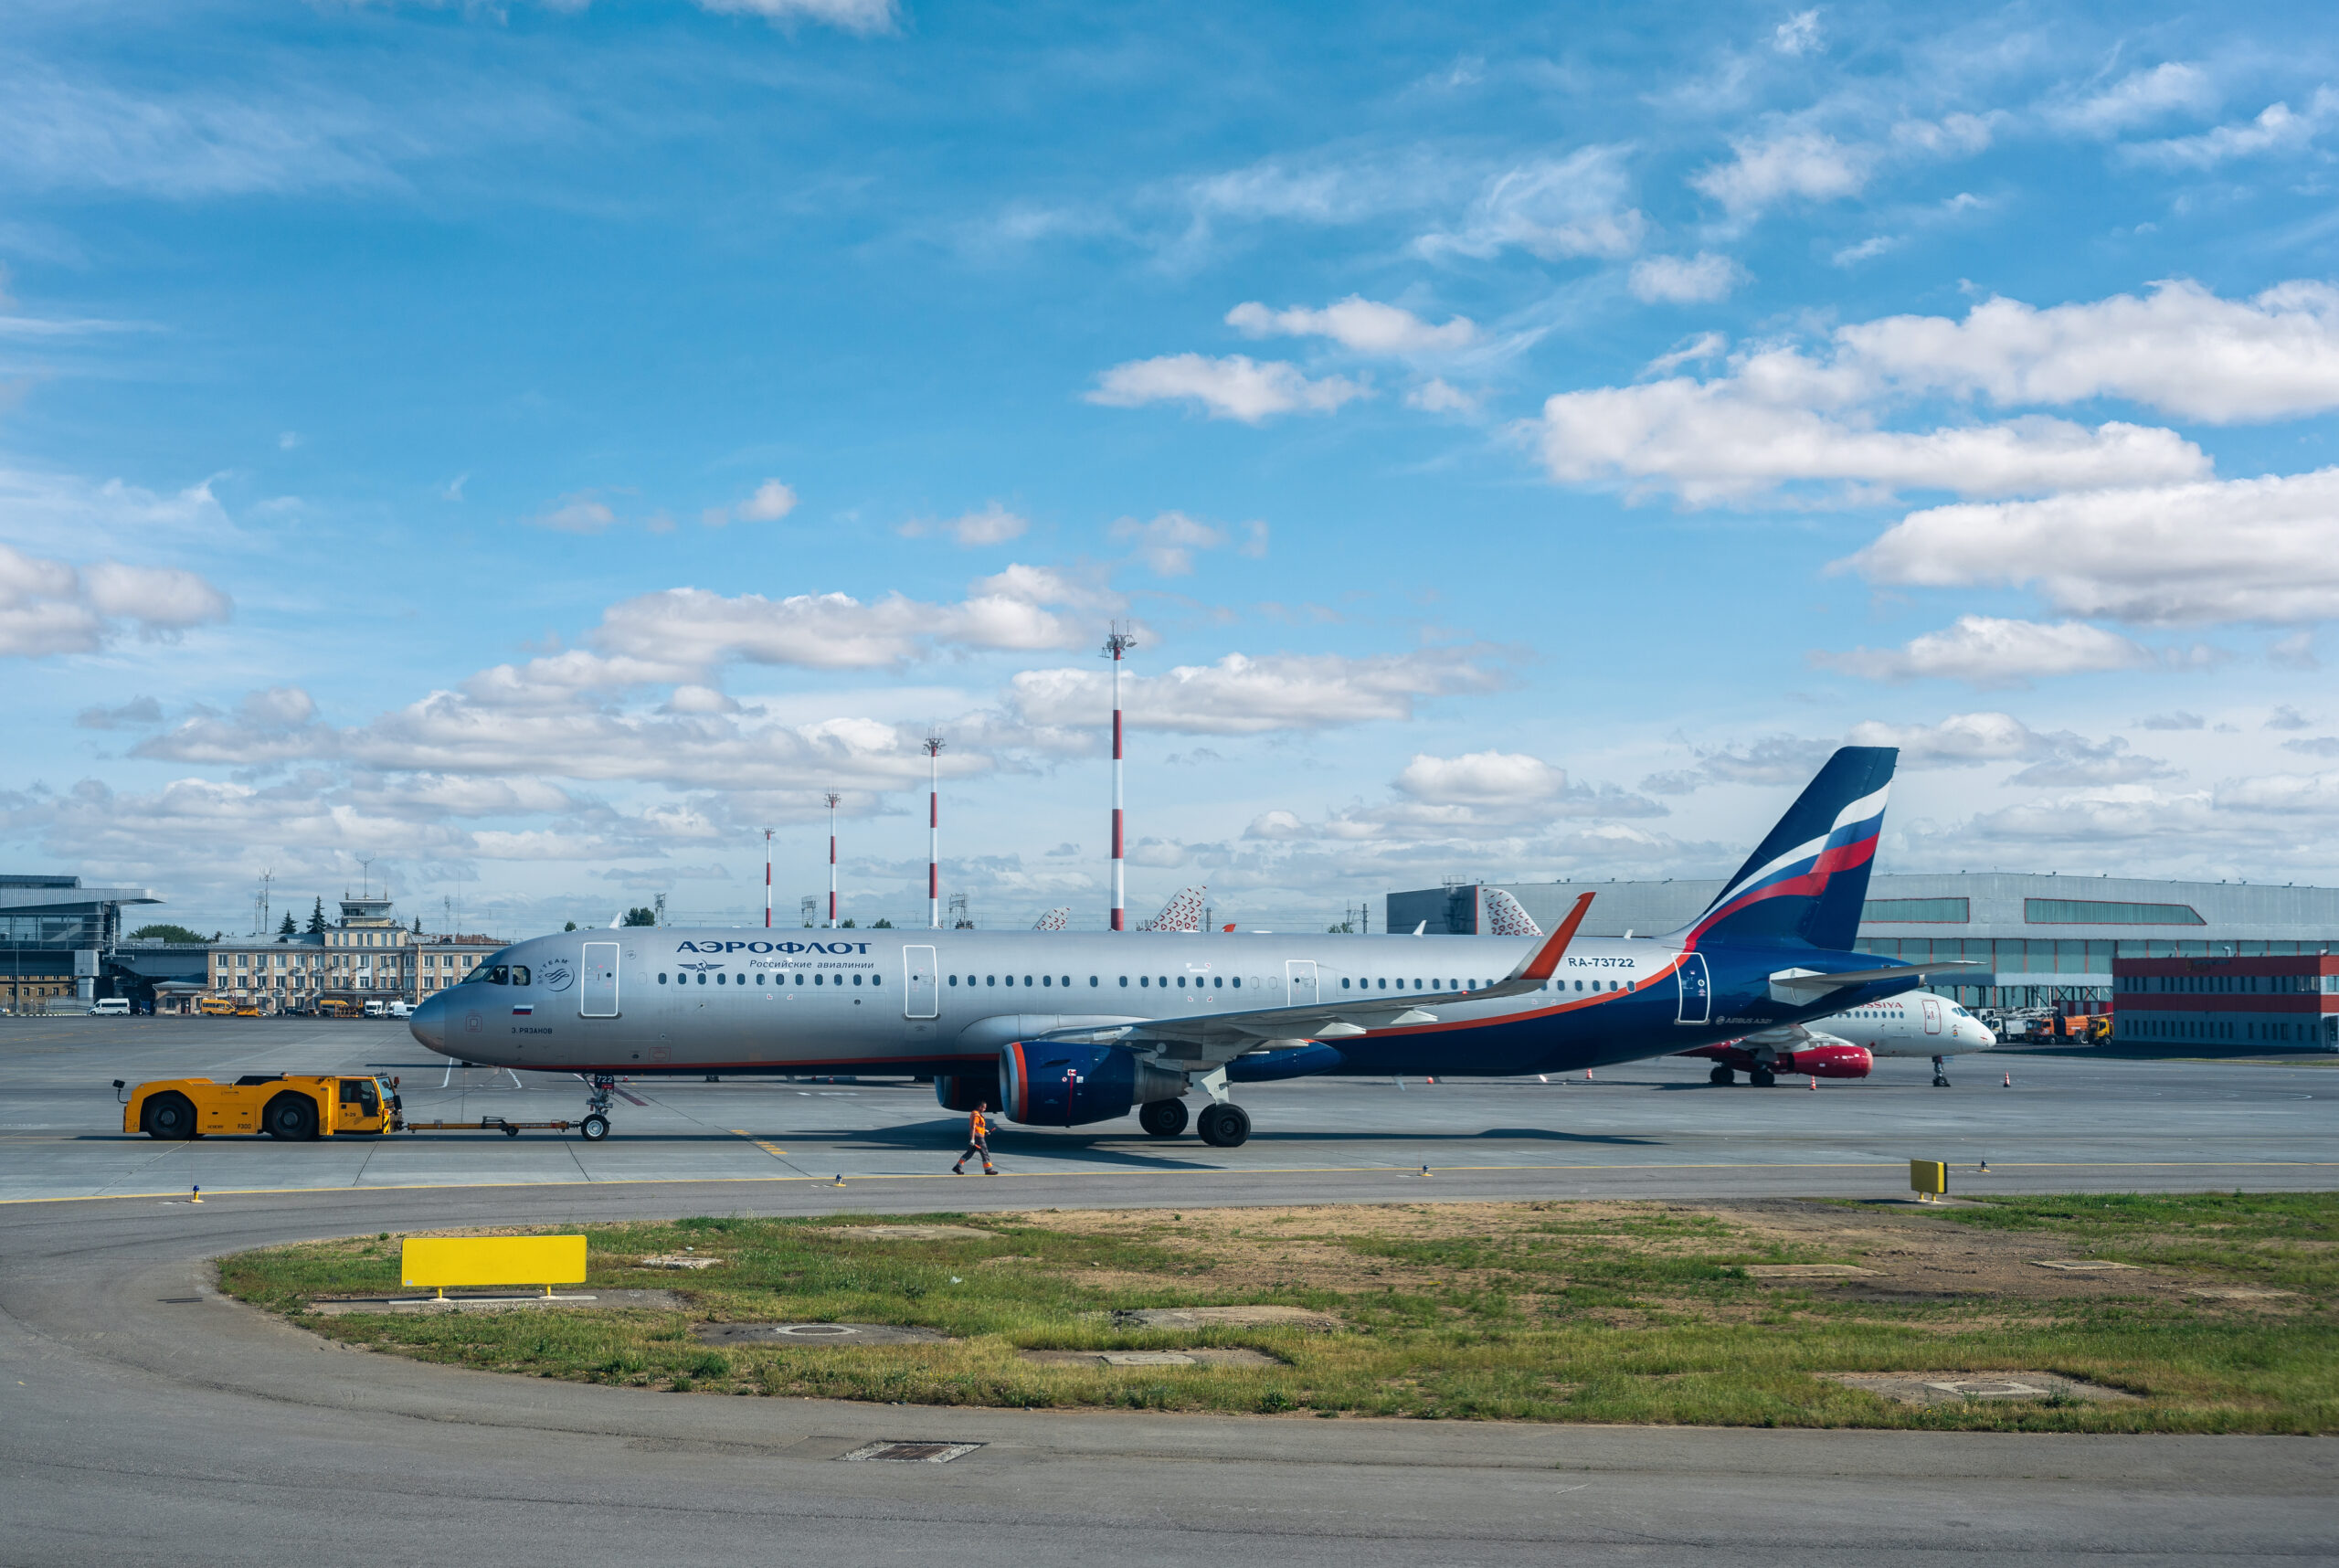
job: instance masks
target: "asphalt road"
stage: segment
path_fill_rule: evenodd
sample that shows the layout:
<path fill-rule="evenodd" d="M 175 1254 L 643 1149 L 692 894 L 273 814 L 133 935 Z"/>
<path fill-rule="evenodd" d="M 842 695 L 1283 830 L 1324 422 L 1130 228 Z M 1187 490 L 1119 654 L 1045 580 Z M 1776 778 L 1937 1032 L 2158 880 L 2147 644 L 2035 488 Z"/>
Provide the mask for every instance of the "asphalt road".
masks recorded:
<path fill-rule="evenodd" d="M 1008 1179 L 937 1181 L 953 1128 L 903 1090 L 824 1099 L 810 1086 L 659 1087 L 605 1148 L 636 1163 L 545 1174 L 573 1138 L 381 1145 L 355 1170 L 302 1173 L 291 1161 L 343 1150 L 210 1140 L 189 1152 L 249 1150 L 241 1194 L 218 1181 L 199 1206 L 132 1158 L 89 1080 L 188 1072 L 352 1065 L 394 1036 L 200 1021 L 133 1034 L 116 1021 L 22 1024 L 0 1038 L 0 1563 L 1830 1563 L 2339 1561 L 2338 1441 L 2317 1439 L 2078 1437 L 1615 1428 L 947 1409 L 682 1395 L 495 1377 L 344 1351 L 217 1297 L 206 1259 L 260 1244 L 377 1230 L 664 1215 L 1546 1195 L 1895 1190 L 1907 1141 L 2069 1156 L 2007 1181 L 2133 1187 L 2332 1184 L 2331 1078 L 2310 1068 L 2015 1061 L 2018 1086 L 1924 1089 L 1921 1076 L 1795 1091 L 1713 1091 L 1666 1064 L 1581 1086 L 1289 1086 L 1244 1096 L 1267 1131 L 1243 1150 L 1170 1153 L 1127 1136 L 1012 1135 Z M 692 1181 L 685 1165 L 711 1147 L 736 1161 L 760 1140 L 861 1160 L 842 1185 L 768 1171 Z M 873 1437 L 982 1443 L 949 1465 L 845 1464 L 839 1456 Z M 105 1178 L 158 1196 L 20 1201 Z M 575 1086 L 501 1091 L 572 1098 Z"/>

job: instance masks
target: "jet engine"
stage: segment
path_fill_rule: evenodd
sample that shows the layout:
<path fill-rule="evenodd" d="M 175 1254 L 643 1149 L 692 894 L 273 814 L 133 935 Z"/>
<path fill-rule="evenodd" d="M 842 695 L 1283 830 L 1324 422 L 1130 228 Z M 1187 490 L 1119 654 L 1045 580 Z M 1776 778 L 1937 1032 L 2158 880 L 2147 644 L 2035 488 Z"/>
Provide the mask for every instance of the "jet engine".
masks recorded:
<path fill-rule="evenodd" d="M 975 1073 L 939 1076 L 934 1081 L 937 1100 L 943 1108 L 962 1113 L 970 1112 L 981 1104 L 996 1113 L 1001 1110 L 1003 1098 L 996 1068 L 988 1068 Z"/>
<path fill-rule="evenodd" d="M 1186 1073 L 1159 1068 L 1130 1052 L 1114 1047 L 1038 1042 L 1016 1042 L 1002 1048 L 998 1075 L 1003 1096 L 1002 1115 L 1025 1125 L 1070 1127 L 1114 1118 L 1126 1114 L 1136 1105 L 1181 1097 L 1190 1088 Z"/>
<path fill-rule="evenodd" d="M 1329 1071 L 1344 1065 L 1345 1057 L 1337 1048 L 1316 1042 L 1301 1046 L 1271 1051 L 1257 1052 L 1241 1056 L 1227 1064 L 1227 1080 L 1235 1083 L 1261 1083 L 1285 1080 Z"/>

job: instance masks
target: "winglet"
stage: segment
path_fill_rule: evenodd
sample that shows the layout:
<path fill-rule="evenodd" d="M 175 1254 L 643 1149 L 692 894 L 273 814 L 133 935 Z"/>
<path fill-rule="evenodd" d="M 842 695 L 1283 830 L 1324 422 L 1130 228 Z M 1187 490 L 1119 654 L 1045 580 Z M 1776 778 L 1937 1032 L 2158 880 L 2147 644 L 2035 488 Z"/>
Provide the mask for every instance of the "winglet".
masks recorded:
<path fill-rule="evenodd" d="M 1594 892 L 1587 891 L 1580 895 L 1570 913 L 1552 934 L 1512 976 L 1513 980 L 1532 981 L 1539 984 L 1550 979 L 1593 902 Z"/>

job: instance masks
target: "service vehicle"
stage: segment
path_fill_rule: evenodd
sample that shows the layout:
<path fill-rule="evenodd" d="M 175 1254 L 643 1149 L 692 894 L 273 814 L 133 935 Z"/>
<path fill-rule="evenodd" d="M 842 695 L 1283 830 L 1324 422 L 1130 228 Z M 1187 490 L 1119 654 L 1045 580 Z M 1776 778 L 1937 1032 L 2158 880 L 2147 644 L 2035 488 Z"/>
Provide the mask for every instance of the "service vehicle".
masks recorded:
<path fill-rule="evenodd" d="M 346 1018 L 358 1016 L 358 1008 L 353 1003 L 337 998 L 324 998 L 316 1004 L 316 1011 L 320 1016 L 333 1018 Z"/>
<path fill-rule="evenodd" d="M 226 1084 L 202 1077 L 142 1083 L 122 1097 L 124 1133 L 143 1133 L 157 1139 L 183 1139 L 208 1135 L 262 1134 L 291 1141 L 349 1134 L 376 1134 L 398 1130 L 400 1102 L 394 1085 L 370 1075 L 252 1074 Z M 114 1081 L 118 1096 L 128 1086 L 122 1080 Z"/>
<path fill-rule="evenodd" d="M 97 1000 L 88 1011 L 88 1016 L 129 1016 L 132 1011 L 128 998 L 105 998 Z"/>
<path fill-rule="evenodd" d="M 237 1005 L 230 1000 L 219 998 L 205 997 L 197 1000 L 196 1011 L 200 1016 L 234 1016 Z"/>

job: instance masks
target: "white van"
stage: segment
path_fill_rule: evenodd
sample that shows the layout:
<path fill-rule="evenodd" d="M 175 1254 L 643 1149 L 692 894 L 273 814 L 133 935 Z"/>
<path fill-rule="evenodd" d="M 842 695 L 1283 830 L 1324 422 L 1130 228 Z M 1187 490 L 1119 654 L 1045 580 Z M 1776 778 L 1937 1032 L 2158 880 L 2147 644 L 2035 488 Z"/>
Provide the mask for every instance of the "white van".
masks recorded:
<path fill-rule="evenodd" d="M 413 1010 L 412 1006 L 404 1000 L 392 1000 L 387 1006 L 387 1016 L 396 1019 L 406 1019 L 410 1017 Z"/>
<path fill-rule="evenodd" d="M 130 1016 L 132 1012 L 131 1002 L 127 998 L 99 998 L 88 1011 L 88 1016 Z"/>
<path fill-rule="evenodd" d="M 368 1000 L 363 1005 L 363 1015 L 371 1018 L 378 1018 L 386 1016 L 386 1005 L 381 1000 Z"/>

